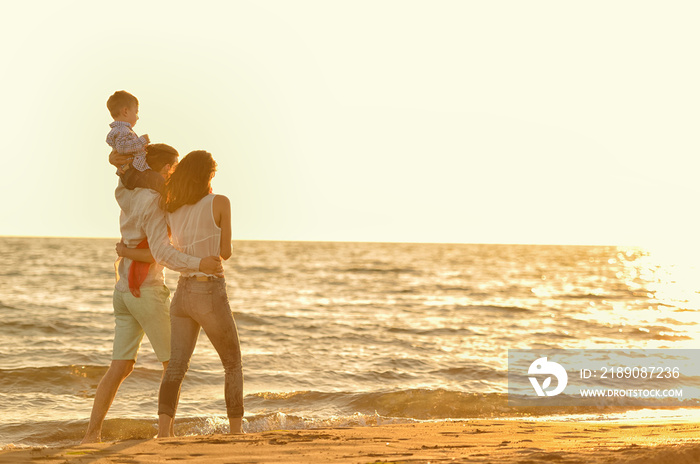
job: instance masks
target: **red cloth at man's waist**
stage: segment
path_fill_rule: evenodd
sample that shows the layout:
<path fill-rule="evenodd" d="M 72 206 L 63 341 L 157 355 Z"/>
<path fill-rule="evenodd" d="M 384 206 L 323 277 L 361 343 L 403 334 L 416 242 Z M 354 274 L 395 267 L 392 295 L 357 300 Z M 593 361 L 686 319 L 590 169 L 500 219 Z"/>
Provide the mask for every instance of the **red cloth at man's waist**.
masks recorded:
<path fill-rule="evenodd" d="M 140 297 L 140 287 L 147 277 L 151 264 L 137 261 L 132 261 L 129 269 L 128 278 L 129 289 L 133 296 Z M 136 249 L 141 249 L 148 248 L 147 238 L 145 238 L 137 245 Z"/>

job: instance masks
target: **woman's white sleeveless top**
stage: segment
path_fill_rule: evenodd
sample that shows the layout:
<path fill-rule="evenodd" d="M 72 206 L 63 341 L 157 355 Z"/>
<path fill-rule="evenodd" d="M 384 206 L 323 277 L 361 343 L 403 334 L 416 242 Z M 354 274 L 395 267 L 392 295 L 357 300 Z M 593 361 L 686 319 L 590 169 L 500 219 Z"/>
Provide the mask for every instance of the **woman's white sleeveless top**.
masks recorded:
<path fill-rule="evenodd" d="M 216 224 L 213 213 L 213 200 L 216 194 L 208 194 L 195 204 L 182 206 L 175 211 L 167 214 L 168 223 L 171 230 L 171 239 L 174 247 L 185 254 L 201 258 L 209 256 L 220 256 L 221 230 Z M 189 271 L 180 273 L 184 276 L 206 275 L 202 272 Z"/>

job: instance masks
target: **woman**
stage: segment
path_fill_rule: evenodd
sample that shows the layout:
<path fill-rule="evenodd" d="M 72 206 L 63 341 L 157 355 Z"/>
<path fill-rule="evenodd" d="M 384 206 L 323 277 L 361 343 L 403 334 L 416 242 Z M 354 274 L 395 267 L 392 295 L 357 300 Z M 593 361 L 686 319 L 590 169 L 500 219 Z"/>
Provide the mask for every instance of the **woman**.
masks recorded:
<path fill-rule="evenodd" d="M 201 327 L 205 332 L 219 355 L 225 370 L 225 400 L 231 433 L 241 433 L 243 410 L 243 380 L 240 348 L 237 328 L 229 306 L 224 278 L 209 275 L 199 272 L 181 272 L 170 310 L 171 320 L 171 357 L 160 387 L 158 404 L 159 424 L 158 438 L 171 436 L 173 423 L 183 379 L 187 370 Z M 211 194 L 211 180 L 214 176 L 217 166 L 210 153 L 203 151 L 193 151 L 183 158 L 167 181 L 160 205 L 165 211 L 171 231 L 173 246 L 184 253 L 199 257 L 214 255 L 226 260 L 231 256 L 231 225 L 230 202 L 226 196 Z"/>

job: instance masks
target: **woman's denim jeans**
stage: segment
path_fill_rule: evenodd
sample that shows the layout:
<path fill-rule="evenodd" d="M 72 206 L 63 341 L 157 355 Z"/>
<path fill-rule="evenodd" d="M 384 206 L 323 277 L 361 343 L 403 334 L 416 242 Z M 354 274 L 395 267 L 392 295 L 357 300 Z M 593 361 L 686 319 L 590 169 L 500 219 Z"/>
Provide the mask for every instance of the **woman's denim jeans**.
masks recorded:
<path fill-rule="evenodd" d="M 171 357 L 160 387 L 158 413 L 174 417 L 179 399 L 181 385 L 190 362 L 201 327 L 220 356 L 225 372 L 225 399 L 228 417 L 239 418 L 243 416 L 243 379 L 240 347 L 237 328 L 230 309 L 224 279 L 216 279 L 208 281 L 199 281 L 195 278 L 181 276 L 171 305 Z"/>

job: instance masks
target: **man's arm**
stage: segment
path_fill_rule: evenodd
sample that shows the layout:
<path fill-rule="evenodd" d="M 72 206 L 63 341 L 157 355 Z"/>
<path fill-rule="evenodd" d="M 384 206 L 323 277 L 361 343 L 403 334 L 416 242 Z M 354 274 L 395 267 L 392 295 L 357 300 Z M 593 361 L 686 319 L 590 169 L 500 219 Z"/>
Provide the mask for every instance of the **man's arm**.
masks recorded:
<path fill-rule="evenodd" d="M 118 256 L 127 258 L 132 260 L 151 264 L 155 262 L 155 260 L 149 248 L 128 248 L 123 242 L 119 242 L 116 247 L 116 251 Z M 223 271 L 221 261 L 218 257 L 211 256 L 201 259 L 199 267 L 199 271 L 210 275 L 223 276 Z"/>
<path fill-rule="evenodd" d="M 121 241 L 116 244 L 115 250 L 118 256 L 125 257 L 134 261 L 149 263 L 154 263 L 155 261 L 154 257 L 153 257 L 149 248 L 129 248 Z"/>
<path fill-rule="evenodd" d="M 123 174 L 124 172 L 121 167 L 129 164 L 133 161 L 133 156 L 129 155 L 124 155 L 117 152 L 116 149 L 113 149 L 109 156 L 109 163 L 117 167 L 119 173 Z"/>

